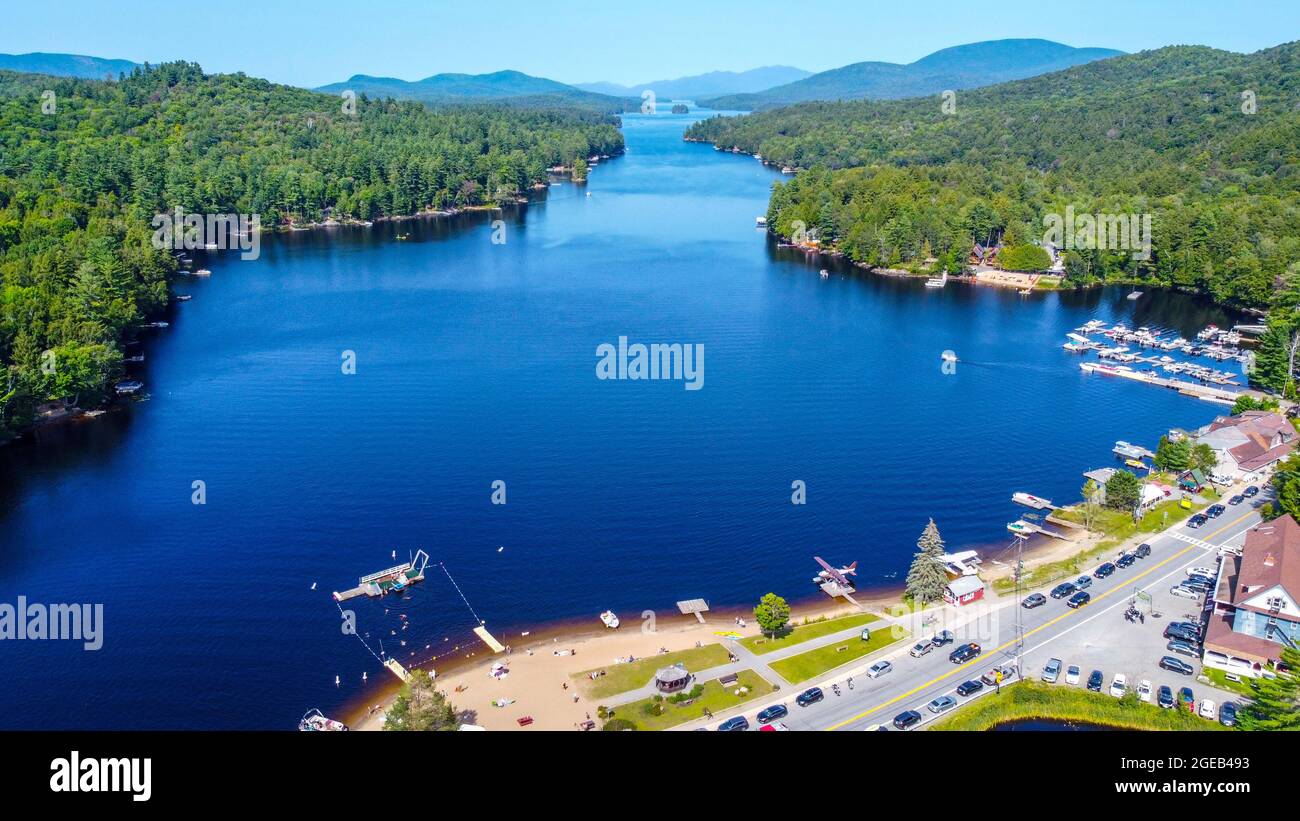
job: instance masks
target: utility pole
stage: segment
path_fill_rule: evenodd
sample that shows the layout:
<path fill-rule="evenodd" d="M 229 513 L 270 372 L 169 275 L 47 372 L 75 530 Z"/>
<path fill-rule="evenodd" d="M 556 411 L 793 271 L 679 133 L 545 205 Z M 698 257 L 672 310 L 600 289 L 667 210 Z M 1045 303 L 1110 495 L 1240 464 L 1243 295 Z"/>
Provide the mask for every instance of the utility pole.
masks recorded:
<path fill-rule="evenodd" d="M 1021 586 L 1023 574 L 1023 567 L 1022 550 L 1026 535 L 1015 533 L 1013 537 L 1016 545 L 1015 581 L 1016 591 L 1016 601 L 1015 608 L 1016 616 L 1015 633 L 1016 637 L 1015 650 L 1016 667 L 1017 675 L 1023 679 L 1023 673 L 1022 654 L 1024 642 L 1023 608 L 1021 604 Z"/>

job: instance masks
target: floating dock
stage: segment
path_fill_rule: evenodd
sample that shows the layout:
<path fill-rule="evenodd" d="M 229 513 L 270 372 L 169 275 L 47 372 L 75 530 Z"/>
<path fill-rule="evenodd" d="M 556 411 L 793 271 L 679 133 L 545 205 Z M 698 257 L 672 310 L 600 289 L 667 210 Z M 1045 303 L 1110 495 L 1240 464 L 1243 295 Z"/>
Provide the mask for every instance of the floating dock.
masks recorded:
<path fill-rule="evenodd" d="M 1120 377 L 1176 390 L 1181 394 L 1215 402 L 1231 404 L 1246 391 L 1234 391 L 1168 378 L 1160 377 L 1148 372 L 1141 372 L 1122 366 L 1110 366 L 1093 363 L 1081 363 L 1080 368 L 1086 372 L 1096 372 L 1105 375 Z"/>
<path fill-rule="evenodd" d="M 504 651 L 505 647 L 487 631 L 486 627 L 479 625 L 473 631 L 483 642 L 489 646 L 493 653 L 500 653 Z"/>
<path fill-rule="evenodd" d="M 390 658 L 384 661 L 384 666 L 388 669 L 401 681 L 405 683 L 410 677 L 409 671 L 404 668 L 402 664 L 393 658 Z"/>
<path fill-rule="evenodd" d="M 332 594 L 335 601 L 340 602 L 365 595 L 371 597 L 381 597 L 395 590 L 399 591 L 414 583 L 424 581 L 424 570 L 429 560 L 428 554 L 419 549 L 411 561 L 361 577 L 356 587 L 342 591 L 337 591 Z"/>

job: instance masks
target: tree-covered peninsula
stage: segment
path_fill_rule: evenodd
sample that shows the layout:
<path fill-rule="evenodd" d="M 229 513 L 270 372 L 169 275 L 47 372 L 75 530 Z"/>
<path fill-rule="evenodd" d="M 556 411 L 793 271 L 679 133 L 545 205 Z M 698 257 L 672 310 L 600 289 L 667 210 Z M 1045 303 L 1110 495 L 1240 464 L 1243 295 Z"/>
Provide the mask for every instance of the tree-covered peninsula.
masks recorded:
<path fill-rule="evenodd" d="M 166 305 L 177 264 L 170 250 L 153 247 L 151 220 L 159 213 L 257 214 L 263 228 L 311 223 L 325 218 L 366 220 L 514 200 L 546 178 L 546 169 L 592 155 L 620 153 L 624 142 L 615 120 L 592 110 L 515 110 L 486 106 L 431 110 L 420 103 L 326 95 L 241 75 L 205 75 L 197 64 L 179 62 L 138 69 L 115 83 L 0 72 L 0 368 L 0 438 L 28 424 L 41 402 L 62 401 L 88 407 L 101 403 L 121 371 L 124 345 Z"/>

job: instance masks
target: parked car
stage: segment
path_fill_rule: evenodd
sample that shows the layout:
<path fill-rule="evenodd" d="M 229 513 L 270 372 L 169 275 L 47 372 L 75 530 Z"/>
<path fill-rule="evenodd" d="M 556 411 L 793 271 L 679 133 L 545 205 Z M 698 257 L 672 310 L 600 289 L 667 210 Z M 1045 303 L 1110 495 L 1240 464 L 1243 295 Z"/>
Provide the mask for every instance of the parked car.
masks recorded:
<path fill-rule="evenodd" d="M 1203 566 L 1196 566 L 1187 568 L 1185 572 L 1188 577 L 1201 576 L 1212 579 L 1217 575 L 1215 570 L 1209 567 Z"/>
<path fill-rule="evenodd" d="M 773 721 L 788 716 L 788 708 L 783 704 L 775 704 L 759 712 L 756 717 L 757 722 L 761 725 L 768 724 Z"/>
<path fill-rule="evenodd" d="M 1221 504 L 1215 504 L 1206 509 L 1205 514 L 1208 518 L 1217 518 L 1225 512 L 1226 508 Z"/>
<path fill-rule="evenodd" d="M 718 726 L 717 730 L 726 732 L 733 731 L 744 731 L 749 729 L 749 721 L 743 716 L 737 716 L 723 722 Z"/>
<path fill-rule="evenodd" d="M 1244 500 L 1243 496 L 1239 494 L 1230 497 L 1228 504 L 1234 506 L 1241 504 Z"/>
<path fill-rule="evenodd" d="M 1098 670 L 1093 670 L 1086 682 L 1086 688 L 1091 691 L 1100 693 L 1104 680 L 1102 672 Z"/>
<path fill-rule="evenodd" d="M 1076 592 L 1077 588 L 1072 582 L 1066 582 L 1056 586 L 1050 593 L 1051 597 L 1055 599 L 1059 599 L 1067 597 Z"/>
<path fill-rule="evenodd" d="M 948 695 L 944 695 L 936 698 L 927 705 L 927 709 L 934 714 L 941 714 L 956 707 L 957 703 L 956 699 Z"/>
<path fill-rule="evenodd" d="M 1116 564 L 1120 569 L 1125 569 L 1131 566 L 1136 562 L 1136 558 L 1133 554 L 1125 553 L 1118 557 Z"/>
<path fill-rule="evenodd" d="M 894 727 L 900 730 L 906 730 L 922 721 L 922 717 L 920 713 L 914 710 L 908 710 L 893 718 Z"/>
<path fill-rule="evenodd" d="M 1201 700 L 1198 711 L 1199 716 L 1212 721 L 1217 719 L 1217 712 L 1215 702 L 1207 698 Z"/>
<path fill-rule="evenodd" d="M 1181 708 L 1187 709 L 1190 713 L 1195 711 L 1195 698 L 1191 688 L 1186 686 L 1179 689 L 1178 700 Z"/>
<path fill-rule="evenodd" d="M 1149 680 L 1143 679 L 1139 684 L 1137 691 L 1138 699 L 1144 702 L 1150 703 L 1152 699 L 1152 686 Z"/>
<path fill-rule="evenodd" d="M 1185 580 L 1179 586 L 1193 591 L 1201 595 L 1205 595 L 1212 591 L 1214 587 L 1212 583 L 1201 578 L 1197 578 Z"/>
<path fill-rule="evenodd" d="M 1076 609 L 1080 608 L 1086 605 L 1090 602 L 1091 597 L 1089 593 L 1085 591 L 1081 591 L 1076 593 L 1067 601 L 1067 605 L 1071 608 Z"/>
<path fill-rule="evenodd" d="M 801 707 L 805 707 L 823 700 L 824 694 L 821 688 L 813 687 L 800 694 L 796 699 L 796 703 Z"/>
<path fill-rule="evenodd" d="M 1169 651 L 1181 655 L 1194 658 L 1199 656 L 1198 650 L 1191 644 L 1183 640 L 1175 639 L 1169 641 L 1166 648 Z"/>
<path fill-rule="evenodd" d="M 1175 707 L 1175 701 L 1172 689 L 1169 686 L 1163 685 L 1159 687 L 1157 694 L 1157 702 L 1158 706 L 1165 709 L 1169 709 Z"/>
<path fill-rule="evenodd" d="M 1147 543 L 1143 543 L 1139 545 L 1135 551 L 1135 554 L 1139 559 L 1148 557 L 1151 553 L 1151 545 Z"/>
<path fill-rule="evenodd" d="M 759 730 L 762 731 L 772 732 L 779 731 L 789 731 L 789 727 L 782 722 L 775 722 L 777 723 L 760 726 Z"/>
<path fill-rule="evenodd" d="M 882 660 L 872 665 L 868 670 L 867 674 L 869 678 L 876 678 L 893 671 L 893 666 L 891 662 L 887 660 Z"/>
<path fill-rule="evenodd" d="M 1070 685 L 1078 685 L 1080 678 L 1080 668 L 1076 665 L 1071 665 L 1067 668 L 1066 677 L 1066 682 Z"/>
<path fill-rule="evenodd" d="M 936 647 L 940 647 L 952 643 L 955 639 L 954 634 L 949 630 L 942 630 L 933 637 L 932 644 Z"/>
<path fill-rule="evenodd" d="M 1181 584 L 1170 588 L 1170 594 L 1174 596 L 1189 599 L 1198 599 L 1201 595 L 1200 591 L 1190 587 Z"/>
<path fill-rule="evenodd" d="M 1074 581 L 1074 584 L 1077 590 L 1083 590 L 1091 586 L 1093 581 L 1091 577 L 1087 575 L 1083 575 Z"/>
<path fill-rule="evenodd" d="M 1209 576 L 1198 574 L 1190 574 L 1182 584 L 1188 585 L 1205 586 L 1213 588 L 1215 584 L 1215 579 Z"/>
<path fill-rule="evenodd" d="M 972 642 L 963 645 L 955 649 L 949 656 L 950 662 L 955 663 L 963 663 L 978 656 L 982 651 L 979 644 Z"/>
<path fill-rule="evenodd" d="M 1260 492 L 1258 486 L 1252 485 L 1244 489 L 1242 495 L 1246 498 L 1252 498 L 1256 496 Z"/>
<path fill-rule="evenodd" d="M 1174 672 L 1185 675 L 1193 675 L 1194 669 L 1190 664 L 1172 656 L 1163 656 L 1159 663 L 1159 667 Z"/>
<path fill-rule="evenodd" d="M 956 688 L 957 694 L 963 697 L 969 696 L 982 689 L 984 685 L 980 680 L 970 680 L 963 683 Z"/>
<path fill-rule="evenodd" d="M 1033 593 L 1026 597 L 1022 602 L 1022 607 L 1029 609 L 1037 608 L 1045 604 L 1047 600 L 1043 594 L 1039 593 Z"/>
<path fill-rule="evenodd" d="M 914 646 L 909 652 L 912 657 L 918 658 L 926 655 L 934 649 L 933 643 L 929 641 L 924 641 L 916 643 Z"/>
<path fill-rule="evenodd" d="M 1219 714 L 1219 722 L 1225 726 L 1235 726 L 1236 722 L 1238 708 L 1235 702 L 1229 701 L 1225 701 L 1221 706 Z"/>
<path fill-rule="evenodd" d="M 1127 691 L 1127 679 L 1125 674 L 1121 673 L 1116 673 L 1109 689 L 1110 695 L 1117 698 L 1123 697 Z"/>
<path fill-rule="evenodd" d="M 1059 679 L 1062 663 L 1060 659 L 1055 658 L 1051 658 L 1045 666 L 1041 675 L 1041 679 L 1045 682 L 1052 684 L 1056 683 Z"/>
<path fill-rule="evenodd" d="M 1181 621 L 1172 621 L 1167 624 L 1163 634 L 1165 638 L 1177 638 L 1191 642 L 1199 642 L 1200 632 L 1200 626 L 1194 623 Z"/>
<path fill-rule="evenodd" d="M 1187 523 L 1189 527 L 1194 529 L 1199 528 L 1205 524 L 1209 519 L 1203 514 L 1196 514 L 1189 519 Z"/>
<path fill-rule="evenodd" d="M 1106 562 L 1099 566 L 1093 573 L 1094 577 L 1098 579 L 1103 579 L 1114 573 L 1116 568 L 1114 564 L 1110 562 Z"/>

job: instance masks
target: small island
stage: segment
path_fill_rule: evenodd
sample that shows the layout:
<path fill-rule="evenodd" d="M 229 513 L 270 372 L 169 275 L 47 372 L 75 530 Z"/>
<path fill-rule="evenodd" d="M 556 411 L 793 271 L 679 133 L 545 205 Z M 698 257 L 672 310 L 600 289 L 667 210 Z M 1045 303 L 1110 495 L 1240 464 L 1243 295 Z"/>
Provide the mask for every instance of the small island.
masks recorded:
<path fill-rule="evenodd" d="M 689 106 L 682 103 L 677 103 L 672 106 L 671 112 L 674 114 L 685 114 L 689 113 Z"/>

